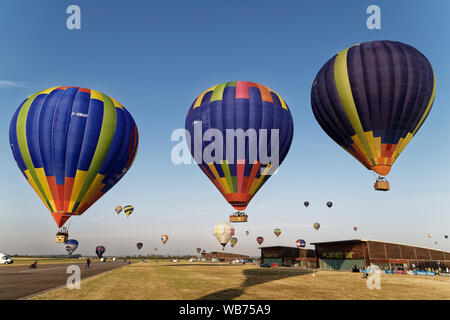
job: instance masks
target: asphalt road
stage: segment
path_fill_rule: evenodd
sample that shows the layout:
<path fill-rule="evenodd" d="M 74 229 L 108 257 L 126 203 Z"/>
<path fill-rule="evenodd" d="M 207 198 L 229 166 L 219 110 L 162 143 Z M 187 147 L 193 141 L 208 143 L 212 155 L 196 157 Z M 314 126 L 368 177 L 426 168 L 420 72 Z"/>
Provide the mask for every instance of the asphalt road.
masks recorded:
<path fill-rule="evenodd" d="M 66 284 L 68 277 L 72 275 L 65 272 L 69 265 L 79 265 L 81 272 L 81 280 L 91 276 L 95 275 L 120 267 L 127 265 L 129 263 L 121 261 L 110 262 L 99 262 L 91 263 L 90 269 L 85 270 L 85 262 L 69 264 L 70 263 L 60 264 L 46 264 L 38 265 L 37 269 L 30 269 L 28 265 L 22 266 L 4 266 L 0 267 L 0 300 L 13 300 L 25 298 L 40 292 L 61 286 Z"/>

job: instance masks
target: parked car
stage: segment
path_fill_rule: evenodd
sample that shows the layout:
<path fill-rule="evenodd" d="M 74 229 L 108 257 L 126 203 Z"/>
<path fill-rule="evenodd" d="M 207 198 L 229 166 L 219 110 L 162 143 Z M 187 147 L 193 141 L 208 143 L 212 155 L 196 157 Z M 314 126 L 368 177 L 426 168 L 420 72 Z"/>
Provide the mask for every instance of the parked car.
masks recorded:
<path fill-rule="evenodd" d="M 11 264 L 15 261 L 13 260 L 7 255 L 3 253 L 0 253 L 0 264 Z"/>
<path fill-rule="evenodd" d="M 263 263 L 259 266 L 262 267 L 271 267 L 271 265 L 267 263 Z"/>

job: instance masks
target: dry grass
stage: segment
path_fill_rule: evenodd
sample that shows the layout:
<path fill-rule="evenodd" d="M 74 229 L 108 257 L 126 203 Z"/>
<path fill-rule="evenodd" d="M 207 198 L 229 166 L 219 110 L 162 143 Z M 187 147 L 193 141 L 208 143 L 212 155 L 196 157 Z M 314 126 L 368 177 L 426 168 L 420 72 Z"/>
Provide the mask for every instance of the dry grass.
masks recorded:
<path fill-rule="evenodd" d="M 108 272 L 83 281 L 81 290 L 70 290 L 63 288 L 35 297 L 35 299 L 148 299 L 155 300 L 178 299 L 276 299 L 411 299 L 450 299 L 450 277 L 400 275 L 381 275 L 381 290 L 369 290 L 361 274 L 348 272 L 326 271 L 320 271 L 313 273 L 308 270 L 286 268 L 274 269 L 262 268 L 252 265 L 227 265 L 191 263 L 145 263 L 141 262 L 117 269 Z"/>

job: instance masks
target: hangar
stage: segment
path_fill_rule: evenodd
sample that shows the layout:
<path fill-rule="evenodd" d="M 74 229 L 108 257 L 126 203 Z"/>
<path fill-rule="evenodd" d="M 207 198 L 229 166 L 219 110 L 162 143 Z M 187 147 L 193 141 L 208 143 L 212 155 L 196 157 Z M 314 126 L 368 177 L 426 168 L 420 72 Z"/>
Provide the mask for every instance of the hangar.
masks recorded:
<path fill-rule="evenodd" d="M 236 260 L 249 260 L 250 258 L 249 256 L 245 255 L 231 253 L 223 252 L 211 252 L 209 253 L 205 252 L 201 254 L 201 261 L 204 262 L 230 262 Z"/>
<path fill-rule="evenodd" d="M 382 268 L 427 269 L 425 268 L 437 269 L 440 267 L 443 269 L 450 268 L 450 252 L 441 251 L 433 249 L 387 242 L 359 239 L 349 240 L 327 242 L 313 243 L 317 260 L 318 266 L 323 269 L 346 270 L 350 270 L 353 266 L 362 267 L 368 266 L 374 264 Z"/>
<path fill-rule="evenodd" d="M 275 265 L 282 266 L 295 266 L 316 267 L 316 260 L 315 251 L 310 249 L 298 248 L 294 247 L 274 246 L 268 247 L 261 247 L 261 260 L 263 264 Z"/>

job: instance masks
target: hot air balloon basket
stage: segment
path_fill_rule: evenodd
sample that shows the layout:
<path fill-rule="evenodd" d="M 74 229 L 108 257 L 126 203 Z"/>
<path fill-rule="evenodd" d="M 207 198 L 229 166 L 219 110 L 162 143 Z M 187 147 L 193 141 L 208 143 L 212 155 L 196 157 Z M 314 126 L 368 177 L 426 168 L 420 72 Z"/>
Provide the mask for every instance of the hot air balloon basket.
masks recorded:
<path fill-rule="evenodd" d="M 57 234 L 56 237 L 56 243 L 65 243 L 68 239 L 68 235 L 66 234 Z"/>
<path fill-rule="evenodd" d="M 229 220 L 231 223 L 246 222 L 248 221 L 248 216 L 246 215 L 240 216 L 230 215 Z"/>
<path fill-rule="evenodd" d="M 382 191 L 388 191 L 390 188 L 389 182 L 385 181 L 377 181 L 374 185 L 375 190 Z"/>

